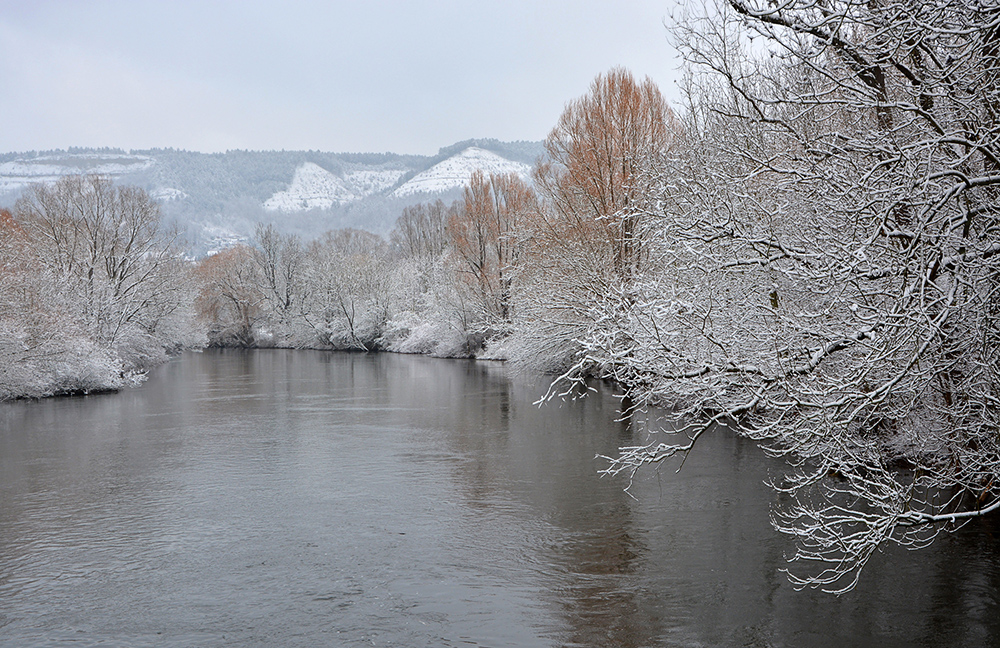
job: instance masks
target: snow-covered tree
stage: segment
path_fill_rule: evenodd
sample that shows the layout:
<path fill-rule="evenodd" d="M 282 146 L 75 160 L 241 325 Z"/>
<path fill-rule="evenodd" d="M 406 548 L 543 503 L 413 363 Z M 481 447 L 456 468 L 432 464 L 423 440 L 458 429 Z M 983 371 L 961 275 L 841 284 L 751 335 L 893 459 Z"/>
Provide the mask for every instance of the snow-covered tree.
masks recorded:
<path fill-rule="evenodd" d="M 207 328 L 210 344 L 222 346 L 256 346 L 260 332 L 259 328 L 265 317 L 264 304 L 264 282 L 255 258 L 256 252 L 245 245 L 238 245 L 206 258 L 199 262 L 195 272 L 200 288 L 195 304 L 199 318 Z"/>
<path fill-rule="evenodd" d="M 676 118 L 654 82 L 648 78 L 638 82 L 625 68 L 615 68 L 595 78 L 587 94 L 569 103 L 545 141 L 548 158 L 536 167 L 535 182 L 549 209 L 544 222 L 548 235 L 544 244 L 553 252 L 563 246 L 575 254 L 579 247 L 609 266 L 606 271 L 626 282 L 641 265 L 642 245 L 637 233 L 637 212 L 629 208 L 646 193 L 639 170 L 649 155 L 669 148 L 674 134 Z"/>
<path fill-rule="evenodd" d="M 308 295 L 304 274 L 306 256 L 304 247 L 296 235 L 279 233 L 273 225 L 259 225 L 255 229 L 256 246 L 252 248 L 261 284 L 261 307 L 266 315 L 273 344 L 299 346 L 307 341 L 308 327 L 303 326 L 301 310 Z"/>
<path fill-rule="evenodd" d="M 307 245 L 304 273 L 308 296 L 303 308 L 304 316 L 323 344 L 342 349 L 370 350 L 385 330 L 389 315 L 391 273 L 388 265 L 389 253 L 388 245 L 384 239 L 369 232 L 353 229 L 329 231 L 324 237 Z"/>
<path fill-rule="evenodd" d="M 616 68 L 595 78 L 587 94 L 569 103 L 545 142 L 548 158 L 535 169 L 535 186 L 544 203 L 521 234 L 531 243 L 525 246 L 519 277 L 519 320 L 510 348 L 510 358 L 523 365 L 559 372 L 581 360 L 579 342 L 594 325 L 594 305 L 608 295 L 628 293 L 644 268 L 647 255 L 639 208 L 650 189 L 642 167 L 651 157 L 671 148 L 679 125 L 656 85 L 648 78 L 638 82 L 628 70 Z"/>
<path fill-rule="evenodd" d="M 654 189 L 634 212 L 643 216 L 651 261 L 630 294 L 612 292 L 595 306 L 595 323 L 582 339 L 587 361 L 628 386 L 637 410 L 650 403 L 671 403 L 681 440 L 653 438 L 648 445 L 623 449 L 609 470 L 628 471 L 684 454 L 716 423 L 728 423 L 790 461 L 790 471 L 775 486 L 790 498 L 774 515 L 775 526 L 800 542 L 791 575 L 797 585 L 842 591 L 853 587 L 866 561 L 883 542 L 922 547 L 944 529 L 1000 507 L 1000 419 L 997 402 L 999 321 L 997 304 L 1000 197 L 1000 6 L 960 2 L 783 3 L 733 1 L 680 24 L 675 33 L 687 56 L 695 95 L 685 119 L 685 142 L 670 155 L 649 159 L 647 181 Z"/>
<path fill-rule="evenodd" d="M 13 214 L 5 211 L 0 222 L 2 254 L 2 325 L 0 361 L 0 397 L 48 395 L 61 392 L 117 389 L 164 359 L 167 351 L 200 342 L 191 313 L 192 288 L 186 264 L 176 256 L 172 236 L 159 228 L 159 209 L 140 188 L 115 186 L 102 178 L 73 176 L 52 185 L 38 185 L 28 189 L 16 203 Z"/>

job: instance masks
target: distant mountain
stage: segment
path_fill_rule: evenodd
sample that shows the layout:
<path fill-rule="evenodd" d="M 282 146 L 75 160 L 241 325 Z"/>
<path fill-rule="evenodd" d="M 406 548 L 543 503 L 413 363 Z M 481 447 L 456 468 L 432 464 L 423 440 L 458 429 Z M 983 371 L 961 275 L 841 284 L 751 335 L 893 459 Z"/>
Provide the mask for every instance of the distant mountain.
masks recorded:
<path fill-rule="evenodd" d="M 356 227 L 386 235 L 404 207 L 429 200 L 459 198 L 473 171 L 516 173 L 527 179 L 533 163 L 545 153 L 540 142 L 500 142 L 496 140 L 468 140 L 441 149 L 436 156 L 334 153 L 314 151 L 230 151 L 214 155 L 169 149 L 126 151 L 115 149 L 80 149 L 0 154 L 0 206 L 12 206 L 21 192 L 33 182 L 54 182 L 61 176 L 83 173 L 104 175 L 123 183 L 142 186 L 160 203 L 165 220 L 180 227 L 193 254 L 202 255 L 250 238 L 257 222 L 272 223 L 281 230 L 310 238 L 337 227 Z"/>
<path fill-rule="evenodd" d="M 419 173 L 393 190 L 391 195 L 397 198 L 447 192 L 462 188 L 469 183 L 472 175 L 477 169 L 487 174 L 494 173 L 501 174 L 514 173 L 529 181 L 531 169 L 530 165 L 508 159 L 490 151 L 477 147 L 470 147 L 435 164 L 430 168 Z"/>
<path fill-rule="evenodd" d="M 0 162 L 0 197 L 18 193 L 30 184 L 38 182 L 54 182 L 63 176 L 77 174 L 95 174 L 116 177 L 131 173 L 140 172 L 155 164 L 154 158 L 148 155 L 92 152 L 84 153 L 71 153 L 56 152 L 42 155 L 30 154 Z"/>
<path fill-rule="evenodd" d="M 341 205 L 360 198 L 349 190 L 344 179 L 312 162 L 305 162 L 296 169 L 291 182 L 286 189 L 274 194 L 263 203 L 264 209 L 287 212 L 306 211 L 313 209 L 326 209 L 336 204 Z"/>

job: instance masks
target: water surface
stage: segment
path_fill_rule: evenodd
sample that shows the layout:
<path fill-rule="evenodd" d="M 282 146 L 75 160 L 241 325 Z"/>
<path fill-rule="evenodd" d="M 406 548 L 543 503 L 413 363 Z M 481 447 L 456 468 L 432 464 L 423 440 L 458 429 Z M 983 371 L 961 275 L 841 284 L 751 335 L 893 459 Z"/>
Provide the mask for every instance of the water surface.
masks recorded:
<path fill-rule="evenodd" d="M 187 355 L 157 370 L 143 387 L 111 395 L 0 404 L 0 646 L 697 646 L 987 646 L 1000 644 L 1000 545 L 993 520 L 969 526 L 920 553 L 890 548 L 873 559 L 856 591 L 841 597 L 792 589 L 779 571 L 792 546 L 769 527 L 768 512 L 776 498 L 763 481 L 781 468 L 751 445 L 724 432 L 705 438 L 680 474 L 647 472 L 627 496 L 622 480 L 598 477 L 596 456 L 633 441 L 629 427 L 617 420 L 617 401 L 608 393 L 540 408 L 534 405 L 543 385 L 508 379 L 502 365 L 404 356 L 288 351 L 217 351 Z"/>

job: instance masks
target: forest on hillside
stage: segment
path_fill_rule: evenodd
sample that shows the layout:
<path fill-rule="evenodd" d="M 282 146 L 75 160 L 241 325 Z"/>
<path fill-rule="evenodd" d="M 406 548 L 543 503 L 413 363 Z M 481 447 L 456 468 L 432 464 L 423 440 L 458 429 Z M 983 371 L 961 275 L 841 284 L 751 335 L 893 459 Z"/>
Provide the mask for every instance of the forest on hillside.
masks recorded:
<path fill-rule="evenodd" d="M 685 58 L 685 105 L 670 108 L 655 85 L 616 68 L 595 78 L 587 94 L 570 102 L 545 142 L 547 156 L 529 185 L 516 177 L 476 174 L 460 200 L 410 206 L 399 215 L 389 240 L 361 230 L 335 230 L 311 242 L 261 225 L 253 245 L 237 246 L 191 266 L 180 261 L 145 192 L 91 178 L 74 178 L 28 191 L 1 220 L 0 397 L 122 387 L 177 348 L 202 344 L 381 350 L 504 359 L 516 366 L 553 373 L 548 399 L 581 394 L 593 378 L 614 380 L 625 389 L 625 414 L 648 427 L 649 441 L 606 459 L 607 472 L 632 474 L 646 466 L 682 461 L 704 435 L 725 424 L 787 461 L 787 472 L 773 484 L 785 502 L 772 514 L 775 527 L 799 542 L 788 571 L 794 584 L 842 592 L 854 587 L 869 556 L 886 542 L 920 548 L 964 521 L 1000 508 L 1000 373 L 1000 237 L 1000 5 L 949 0 L 936 3 L 729 0 L 710 14 L 681 16 L 669 29 Z"/>
<path fill-rule="evenodd" d="M 219 250 L 235 241 L 249 241 L 257 222 L 271 222 L 283 233 L 295 233 L 305 239 L 312 239 L 333 228 L 356 227 L 387 236 L 401 210 L 427 197 L 418 189 L 397 196 L 395 190 L 415 177 L 472 147 L 494 153 L 502 159 L 530 167 L 545 151 L 540 141 L 505 142 L 494 139 L 467 139 L 442 148 L 434 155 L 410 155 L 391 153 L 337 153 L 314 150 L 274 151 L 227 150 L 216 154 L 166 148 L 134 150 L 71 147 L 65 150 L 0 153 L 0 204 L 11 206 L 31 182 L 52 182 L 63 175 L 82 174 L 106 175 L 118 182 L 144 188 L 160 202 L 161 222 L 178 228 L 189 254 L 198 257 Z M 314 182 L 282 200 L 274 200 L 293 188 L 302 169 L 316 166 L 327 183 L 318 188 Z M 440 198 L 450 201 L 462 195 L 457 183 L 448 189 L 434 188 Z M 330 185 L 343 184 L 339 193 Z"/>

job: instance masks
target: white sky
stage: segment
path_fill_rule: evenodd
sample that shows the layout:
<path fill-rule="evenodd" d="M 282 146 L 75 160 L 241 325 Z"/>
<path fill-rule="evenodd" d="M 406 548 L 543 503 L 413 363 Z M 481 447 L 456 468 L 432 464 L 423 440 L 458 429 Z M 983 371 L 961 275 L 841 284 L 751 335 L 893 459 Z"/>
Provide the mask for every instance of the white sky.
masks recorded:
<path fill-rule="evenodd" d="M 676 97 L 677 63 L 663 24 L 679 0 L 610 0 L 401 1 L 239 0 L 0 0 L 0 152 L 65 148 L 71 146 L 140 148 L 169 147 L 208 152 L 236 149 L 313 149 L 342 152 L 436 153 L 440 147 L 473 137 L 519 140 L 543 140 L 568 101 L 585 93 L 592 78 L 618 64 L 629 68 L 637 77 L 650 76 L 670 100 Z"/>

